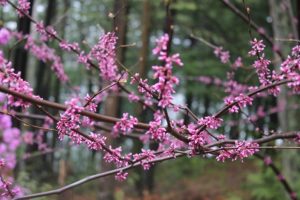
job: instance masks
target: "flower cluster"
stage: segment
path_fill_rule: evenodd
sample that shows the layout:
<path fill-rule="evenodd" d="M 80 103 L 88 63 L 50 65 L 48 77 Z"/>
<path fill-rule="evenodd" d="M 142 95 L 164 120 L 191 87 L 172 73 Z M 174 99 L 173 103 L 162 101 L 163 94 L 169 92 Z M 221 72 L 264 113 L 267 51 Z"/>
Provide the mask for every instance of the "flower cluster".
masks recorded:
<path fill-rule="evenodd" d="M 13 68 L 11 67 L 11 63 L 6 60 L 3 56 L 3 54 L 1 50 L 0 52 L 0 82 L 11 90 L 17 92 L 21 94 L 24 94 L 37 99 L 41 99 L 41 98 L 33 94 L 33 90 L 30 86 L 28 82 L 24 81 L 21 77 L 20 73 L 15 73 Z M 19 98 L 17 98 L 11 95 L 8 95 L 8 104 L 11 106 L 20 107 L 18 106 L 27 107 L 31 104 Z"/>
<path fill-rule="evenodd" d="M 246 141 L 237 141 L 236 140 L 235 145 L 226 146 L 229 148 L 225 150 L 221 150 L 219 154 L 216 158 L 218 161 L 222 161 L 223 162 L 227 159 L 237 160 L 238 158 L 242 160 L 243 162 L 243 159 L 253 155 L 254 153 L 258 152 L 259 144 L 254 142 Z"/>
<path fill-rule="evenodd" d="M 199 132 L 196 125 L 192 123 L 188 126 L 189 138 L 188 136 L 189 141 L 188 145 L 190 150 L 192 151 L 191 154 L 194 155 L 196 154 L 200 147 L 211 142 L 210 136 L 208 135 L 207 131 L 201 131 L 199 134 Z"/>
<path fill-rule="evenodd" d="M 0 5 L 3 6 L 7 4 L 7 0 L 0 0 Z"/>
<path fill-rule="evenodd" d="M 86 102 L 85 109 L 91 112 L 96 112 L 97 107 L 97 103 L 100 103 L 95 101 L 99 98 L 93 98 L 93 99 L 88 95 L 87 94 L 85 98 Z M 90 117 L 84 116 L 82 121 L 82 125 L 86 127 L 90 127 L 94 125 L 95 124 L 94 119 L 93 121 Z"/>
<path fill-rule="evenodd" d="M 272 62 L 264 58 L 264 55 L 262 55 L 259 59 L 254 62 L 253 66 L 256 70 L 256 72 L 258 75 L 259 81 L 262 85 L 266 85 L 270 83 L 270 69 L 268 67 L 270 64 Z"/>
<path fill-rule="evenodd" d="M 173 76 L 173 71 L 172 73 L 173 65 L 174 64 L 181 66 L 183 65 L 179 56 L 181 55 L 177 54 L 176 54 L 169 56 L 167 50 L 167 46 L 169 41 L 169 37 L 166 33 L 165 35 L 160 38 L 161 39 L 156 40 L 156 46 L 153 51 L 154 55 L 157 55 L 159 60 L 161 60 L 164 64 L 164 66 L 153 66 L 154 73 L 153 77 L 159 81 L 151 87 L 151 91 L 159 93 L 159 99 L 158 106 L 164 108 L 170 105 L 170 104 L 173 98 L 171 94 L 175 93 L 174 86 L 179 84 L 179 79 L 175 76 Z"/>
<path fill-rule="evenodd" d="M 128 173 L 126 172 L 121 171 L 119 172 L 115 175 L 115 178 L 116 180 L 121 182 L 127 179 Z"/>
<path fill-rule="evenodd" d="M 21 143 L 20 130 L 16 128 L 12 128 L 11 126 L 8 126 L 1 130 L 2 132 L 2 136 L 3 140 L 0 144 L 0 158 L 5 160 L 6 164 L 6 168 L 10 170 L 14 169 L 14 168 L 16 164 L 16 151 L 18 147 L 19 147 Z M 7 118 L 7 120 L 12 120 L 9 118 Z"/>
<path fill-rule="evenodd" d="M 133 129 L 134 127 L 138 122 L 137 118 L 133 117 L 134 116 L 129 116 L 129 114 L 127 113 L 123 113 L 123 115 L 121 119 L 115 124 L 113 128 L 113 132 L 116 133 L 121 132 L 122 134 L 126 134 L 130 133 Z"/>
<path fill-rule="evenodd" d="M 238 113 L 238 112 L 241 107 L 245 107 L 249 105 L 252 105 L 253 99 L 253 98 L 249 96 L 242 93 L 240 95 L 236 97 L 232 97 L 230 96 L 225 98 L 224 101 L 227 106 L 231 106 L 229 108 L 229 112 L 232 113 Z"/>
<path fill-rule="evenodd" d="M 220 127 L 223 120 L 221 118 L 217 118 L 213 116 L 209 116 L 202 118 L 198 120 L 198 125 L 202 126 L 206 126 L 208 128 L 212 129 L 216 129 Z"/>
<path fill-rule="evenodd" d="M 93 58 L 98 62 L 98 64 L 100 71 L 100 76 L 105 80 L 112 81 L 116 79 L 118 74 L 117 73 L 118 69 L 116 63 L 116 50 L 117 38 L 113 32 L 108 32 L 100 37 L 98 42 L 92 49 L 90 53 Z"/>
<path fill-rule="evenodd" d="M 221 62 L 225 64 L 229 62 L 230 58 L 230 56 L 229 51 L 223 51 L 223 47 L 217 47 L 214 49 L 214 53 L 219 59 L 220 57 Z"/>
<path fill-rule="evenodd" d="M 258 40 L 255 38 L 251 41 L 250 42 L 250 43 L 252 47 L 252 49 L 247 53 L 251 56 L 255 56 L 259 53 L 263 52 L 265 47 L 264 43 L 263 45 L 263 40 Z"/>
<path fill-rule="evenodd" d="M 238 57 L 234 62 L 232 65 L 233 70 L 234 69 L 237 69 L 243 66 L 242 58 L 240 57 Z"/>
<path fill-rule="evenodd" d="M 79 49 L 79 44 L 75 42 L 76 43 L 69 43 L 63 40 L 63 42 L 62 40 L 59 44 L 60 48 L 61 48 L 66 51 L 79 51 L 80 47 Z"/>
<path fill-rule="evenodd" d="M 10 199 L 15 196 L 19 196 L 23 194 L 22 189 L 17 185 L 13 184 L 14 180 L 10 174 L 12 170 L 16 167 L 17 159 L 17 151 L 21 144 L 22 140 L 20 130 L 16 128 L 12 127 L 12 121 L 10 116 L 0 114 L 0 139 L 1 137 L 0 144 L 0 199 Z M 7 106 L 5 104 L 0 107 L 4 110 Z M 4 100 L 1 93 L 1 97 L 0 100 L 2 104 Z"/>
<path fill-rule="evenodd" d="M 18 6 L 17 4 L 18 9 L 18 13 L 20 17 L 23 17 L 25 12 L 26 15 L 27 14 L 29 14 L 30 6 L 31 6 L 29 1 L 27 0 L 18 0 Z"/>
<path fill-rule="evenodd" d="M 79 129 L 79 125 L 81 124 L 80 119 L 80 114 L 79 114 L 83 109 L 84 108 L 78 105 L 80 102 L 78 98 L 73 98 L 65 103 L 68 107 L 66 111 L 62 114 L 60 119 L 58 123 L 57 122 L 57 127 L 59 135 L 59 137 L 62 141 L 65 135 L 69 135 L 69 136 L 74 143 L 79 144 L 83 142 L 84 140 L 82 136 L 78 134 L 77 130 Z"/>
<path fill-rule="evenodd" d="M 65 74 L 63 65 L 61 59 L 58 55 L 55 54 L 55 50 L 49 47 L 44 43 L 40 45 L 35 42 L 31 36 L 27 36 L 27 40 L 24 48 L 27 50 L 34 56 L 38 59 L 46 63 L 51 63 L 51 68 L 59 79 L 64 83 L 68 81 L 69 79 L 67 75 Z"/>
<path fill-rule="evenodd" d="M 291 56 L 288 56 L 286 60 L 281 64 L 281 68 L 280 69 L 282 73 L 287 79 L 292 80 L 292 82 L 288 83 L 288 87 L 292 89 L 294 93 L 299 94 L 300 92 L 300 50 L 300 45 L 296 45 L 292 50 Z"/>
<path fill-rule="evenodd" d="M 57 32 L 55 30 L 52 26 L 47 26 L 46 28 L 43 22 L 44 21 L 41 21 L 36 23 L 36 30 L 41 36 L 41 41 L 45 41 L 44 42 L 49 40 L 50 39 L 55 37 L 56 35 L 57 37 Z"/>
<path fill-rule="evenodd" d="M 155 114 L 154 112 L 154 119 L 151 121 L 149 123 L 150 128 L 149 129 L 146 133 L 146 135 L 149 135 L 151 139 L 153 139 L 159 141 L 163 141 L 165 139 L 166 135 L 166 130 L 165 128 L 161 126 L 163 118 L 163 116 L 158 110 Z"/>
<path fill-rule="evenodd" d="M 1 28 L 0 31 L 0 45 L 6 45 L 9 41 L 11 37 L 11 35 L 9 31 L 5 28 Z"/>
<path fill-rule="evenodd" d="M 134 161 L 139 161 L 140 159 L 141 163 L 141 164 L 144 170 L 149 170 L 151 166 L 151 159 L 152 161 L 155 157 L 155 155 L 154 151 L 150 150 L 148 150 L 142 149 L 142 152 L 138 154 L 134 154 L 133 157 L 134 157 Z"/>
<path fill-rule="evenodd" d="M 100 150 L 102 150 L 104 145 L 105 145 L 105 143 L 106 137 L 105 137 L 100 134 L 91 133 L 90 135 L 91 139 L 92 137 L 94 141 L 86 141 L 87 144 L 89 149 L 97 151 Z"/>

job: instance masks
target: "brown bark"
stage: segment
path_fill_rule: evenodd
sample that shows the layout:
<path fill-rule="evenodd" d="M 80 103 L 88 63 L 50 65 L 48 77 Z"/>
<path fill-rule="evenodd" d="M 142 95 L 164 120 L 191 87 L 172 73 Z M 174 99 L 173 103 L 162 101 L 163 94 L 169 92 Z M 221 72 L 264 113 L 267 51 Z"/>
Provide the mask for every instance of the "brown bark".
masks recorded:
<path fill-rule="evenodd" d="M 50 95 L 51 77 L 52 74 L 49 65 L 48 67 L 46 62 L 41 61 L 38 63 L 38 67 L 36 72 L 37 82 L 35 90 L 37 95 L 41 96 L 44 99 L 48 99 L 49 95 Z M 45 26 L 49 26 L 53 20 L 56 14 L 56 0 L 48 0 L 48 4 L 46 12 L 45 21 Z"/>
<path fill-rule="evenodd" d="M 118 38 L 117 43 L 117 59 L 122 65 L 125 61 L 126 48 L 120 46 L 126 44 L 127 26 L 127 22 L 129 10 L 129 5 L 128 0 L 114 0 L 114 9 L 113 28 Z M 115 96 L 108 96 L 105 102 L 104 107 L 105 113 L 106 115 L 116 117 L 121 115 L 121 111 L 122 99 L 117 95 Z M 115 182 L 114 177 L 108 177 L 100 181 L 100 185 L 101 189 L 99 199 L 114 199 Z M 102 161 L 101 166 L 102 170 L 105 171 L 110 170 L 112 166 Z M 110 141 L 113 142 L 113 146 L 115 145 L 116 141 Z M 111 83 L 104 83 L 104 86 L 108 84 Z"/>
<path fill-rule="evenodd" d="M 289 19 L 288 13 L 286 9 L 288 8 L 283 9 L 280 5 L 282 5 L 282 0 L 269 0 L 270 11 L 273 21 L 272 25 L 273 29 L 274 38 L 289 38 L 292 31 L 292 28 Z M 287 108 L 288 104 L 293 102 L 293 100 L 287 97 L 287 92 L 286 87 L 283 86 L 277 100 L 277 105 L 283 109 L 279 113 L 279 118 L 280 130 L 285 131 L 290 130 L 292 127 L 293 120 L 289 120 L 294 118 L 295 113 L 294 113 Z M 292 178 L 292 171 L 296 170 L 293 165 L 294 161 L 295 151 L 289 151 L 289 153 L 284 155 L 282 160 L 283 164 L 283 171 L 287 178 L 290 179 Z M 278 46 L 285 55 L 287 55 L 289 51 L 290 47 L 289 47 L 288 43 L 284 43 L 280 41 L 275 40 L 274 45 Z M 274 54 L 275 66 L 280 66 L 280 60 L 277 55 Z M 289 145 L 288 143 L 285 145 Z"/>

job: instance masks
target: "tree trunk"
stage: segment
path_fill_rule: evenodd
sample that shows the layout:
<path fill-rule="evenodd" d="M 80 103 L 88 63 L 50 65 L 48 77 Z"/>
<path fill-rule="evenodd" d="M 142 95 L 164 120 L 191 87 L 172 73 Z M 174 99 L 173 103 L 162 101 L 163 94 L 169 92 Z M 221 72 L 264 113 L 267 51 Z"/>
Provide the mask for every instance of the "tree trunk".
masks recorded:
<path fill-rule="evenodd" d="M 291 3 L 283 4 L 283 0 L 269 0 L 270 11 L 273 21 L 272 28 L 273 26 L 273 32 L 274 38 L 290 38 L 290 34 L 293 29 L 292 29 L 288 13 L 288 7 L 283 7 L 279 5 L 287 5 Z M 287 98 L 287 91 L 286 87 L 281 87 L 281 92 L 277 100 L 277 105 L 282 109 L 279 113 L 279 118 L 280 130 L 284 131 L 288 131 L 292 128 L 291 125 L 293 123 L 291 119 L 296 119 L 292 115 L 296 114 L 290 111 L 289 113 L 288 104 L 293 103 L 293 99 Z M 292 171 L 294 170 L 292 164 L 294 161 L 295 155 L 295 151 L 292 150 L 284 154 L 282 158 L 284 175 L 291 181 L 292 175 Z M 290 49 L 289 43 L 284 43 L 277 40 L 273 40 L 274 44 L 279 48 L 280 48 L 284 55 L 287 55 Z M 274 53 L 275 66 L 279 67 L 281 62 L 280 58 Z M 286 145 L 290 145 L 287 142 Z M 286 2 L 291 0 L 287 0 Z"/>
<path fill-rule="evenodd" d="M 18 46 L 15 51 L 13 65 L 16 71 L 21 72 L 21 78 L 26 79 L 26 71 L 27 67 L 28 53 L 22 46 Z M 25 35 L 30 33 L 31 22 L 28 18 L 24 17 L 18 19 L 17 30 L 19 32 L 20 32 Z M 32 15 L 33 6 L 34 4 L 34 0 L 31 0 L 29 1 L 31 6 L 29 10 L 29 15 Z"/>
<path fill-rule="evenodd" d="M 125 57 L 126 49 L 120 46 L 126 44 L 127 26 L 127 22 L 129 10 L 129 5 L 128 0 L 114 0 L 114 13 L 115 15 L 113 21 L 113 28 L 118 38 L 117 43 L 117 59 L 122 65 L 125 61 Z M 105 114 L 109 116 L 119 117 L 121 114 L 121 98 L 117 96 L 108 96 L 105 102 L 104 106 Z M 115 182 L 114 177 L 107 177 L 100 181 L 100 185 L 101 189 L 99 199 L 108 199 L 106 200 L 114 199 Z M 102 168 L 101 166 L 102 171 L 106 171 L 112 168 L 110 165 L 102 161 Z M 108 143 L 112 143 L 114 147 L 116 145 L 115 141 L 111 141 L 107 140 Z M 109 83 L 104 83 L 104 85 L 111 84 Z"/>

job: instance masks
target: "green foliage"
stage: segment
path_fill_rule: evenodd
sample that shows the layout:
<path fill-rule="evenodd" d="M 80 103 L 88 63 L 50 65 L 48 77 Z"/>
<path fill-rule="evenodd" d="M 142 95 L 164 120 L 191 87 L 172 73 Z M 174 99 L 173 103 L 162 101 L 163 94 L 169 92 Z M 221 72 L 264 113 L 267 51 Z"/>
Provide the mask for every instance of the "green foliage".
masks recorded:
<path fill-rule="evenodd" d="M 28 190 L 28 193 L 35 193 L 44 191 L 48 191 L 54 189 L 53 185 L 52 185 L 48 183 L 44 183 L 39 181 L 39 180 L 31 178 L 30 177 L 28 173 L 24 171 L 21 171 L 18 175 L 17 183 Z M 42 197 L 44 198 L 39 198 L 39 200 L 45 200 L 49 199 L 46 197 Z"/>
<path fill-rule="evenodd" d="M 258 165 L 261 170 L 258 172 L 248 174 L 246 187 L 251 191 L 251 195 L 254 199 L 261 200 L 280 200 L 288 198 L 286 192 L 283 188 L 283 187 L 278 179 L 274 173 L 270 168 L 267 168 L 260 163 Z"/>

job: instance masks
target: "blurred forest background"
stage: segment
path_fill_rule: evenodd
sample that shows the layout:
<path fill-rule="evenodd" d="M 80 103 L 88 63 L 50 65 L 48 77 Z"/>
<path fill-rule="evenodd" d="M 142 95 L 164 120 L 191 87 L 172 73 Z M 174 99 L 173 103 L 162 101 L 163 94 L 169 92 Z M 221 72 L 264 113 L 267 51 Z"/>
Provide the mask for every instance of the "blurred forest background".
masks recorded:
<path fill-rule="evenodd" d="M 154 45 L 155 38 L 172 29 L 172 52 L 181 54 L 185 67 L 176 69 L 176 73 L 180 78 L 181 84 L 177 89 L 175 102 L 187 106 L 200 117 L 211 114 L 221 107 L 225 94 L 223 85 L 217 84 L 226 80 L 230 66 L 221 63 L 215 56 L 211 48 L 199 40 L 199 38 L 230 51 L 231 58 L 244 57 L 244 69 L 237 71 L 237 79 L 242 83 L 257 84 L 257 78 L 252 75 L 251 64 L 253 60 L 247 57 L 250 37 L 248 31 L 248 24 L 231 11 L 221 0 L 51 0 L 31 0 L 33 17 L 55 27 L 59 35 L 69 41 L 78 41 L 82 49 L 88 51 L 104 32 L 116 30 L 119 39 L 118 58 L 124 65 L 146 77 L 151 77 L 151 66 L 157 64 L 151 52 Z M 282 200 L 288 197 L 273 171 L 265 166 L 263 162 L 254 157 L 243 161 L 221 163 L 211 159 L 197 158 L 183 158 L 159 164 L 145 172 L 141 169 L 133 169 L 124 183 L 115 183 L 113 176 L 90 182 L 60 195 L 40 199 L 107 199 L 112 198 L 117 200 L 128 199 L 216 199 L 220 200 L 275 199 Z M 33 193 L 57 188 L 89 175 L 112 168 L 101 163 L 101 154 L 89 150 L 85 147 L 68 145 L 68 141 L 60 142 L 54 134 L 48 132 L 43 139 L 54 150 L 46 154 L 39 154 L 35 145 L 24 146 L 20 151 L 20 155 L 25 152 L 30 153 L 30 157 L 18 160 L 18 166 L 15 172 L 16 181 Z M 245 0 L 246 4 L 251 8 L 251 19 L 258 24 L 261 29 L 276 39 L 299 38 L 299 0 Z M 12 49 L 12 59 L 24 78 L 30 82 L 37 94 L 46 99 L 63 103 L 71 91 L 59 82 L 46 64 L 37 60 L 24 50 L 22 42 Z M 289 98 L 284 94 L 277 99 L 269 97 L 256 100 L 254 105 L 245 111 L 249 116 L 256 115 L 258 111 L 270 113 L 256 121 L 257 125 L 266 132 L 274 130 L 299 130 L 298 120 L 300 115 L 296 108 L 300 99 Z M 64 66 L 73 84 L 77 86 L 82 95 L 96 92 L 101 85 L 97 72 L 87 71 L 76 61 L 76 56 L 61 51 L 57 43 L 47 43 L 62 56 Z M 268 150 L 267 152 L 298 194 L 300 197 L 300 159 L 296 150 Z M 240 115 L 228 115 L 226 123 L 222 131 L 232 139 L 258 137 L 255 126 L 245 120 L 248 116 Z M 140 121 L 148 122 L 150 115 L 141 111 L 139 107 L 127 102 L 122 94 L 112 96 L 100 107 L 107 115 L 120 117 L 125 110 L 137 113 Z M 32 27 L 26 18 L 18 19 L 15 12 L 9 5 L 0 10 L 2 25 L 13 30 L 18 30 L 26 34 L 31 32 Z M 115 141 L 129 151 L 134 151 L 143 145 L 137 140 L 128 138 Z M 296 43 L 279 40 L 274 40 L 275 44 L 282 49 L 285 57 Z M 231 0 L 232 4 L 244 13 L 245 9 L 242 0 Z M 266 41 L 268 58 L 278 60 L 273 54 L 271 45 Z M 270 112 L 283 102 L 283 109 L 279 112 Z M 32 131 L 29 127 L 19 124 L 26 131 Z M 149 144 L 149 148 L 156 149 L 155 144 Z M 254 37 L 261 38 L 254 30 Z M 279 63 L 273 67 L 279 67 Z"/>

